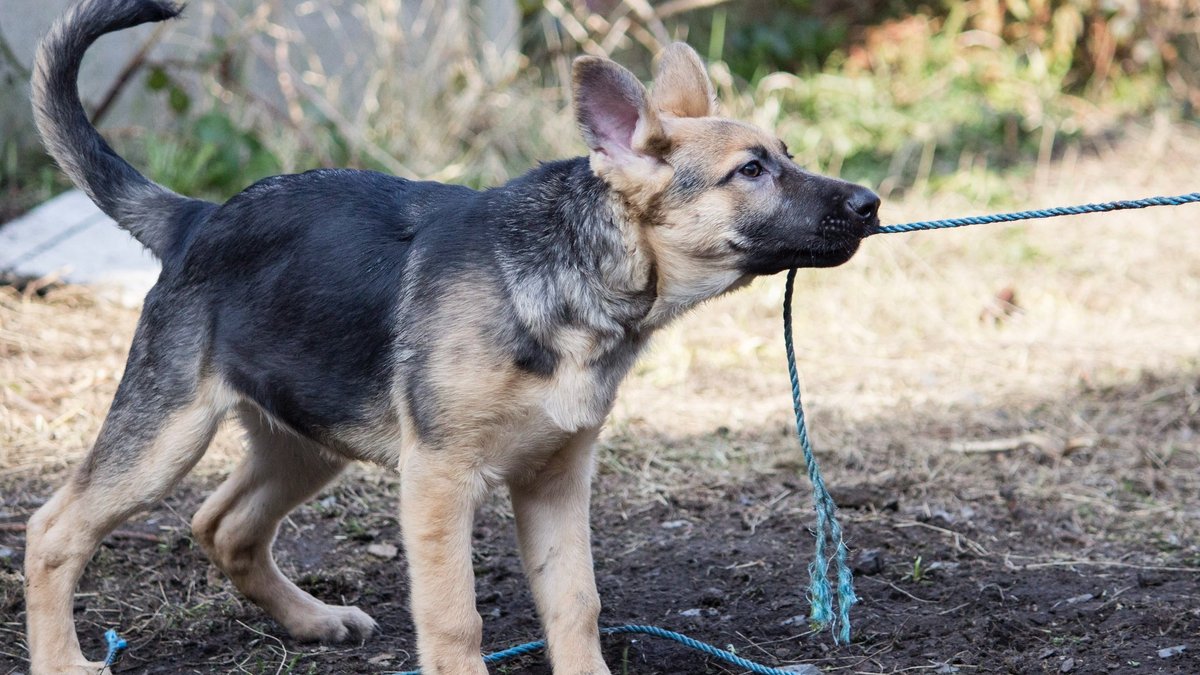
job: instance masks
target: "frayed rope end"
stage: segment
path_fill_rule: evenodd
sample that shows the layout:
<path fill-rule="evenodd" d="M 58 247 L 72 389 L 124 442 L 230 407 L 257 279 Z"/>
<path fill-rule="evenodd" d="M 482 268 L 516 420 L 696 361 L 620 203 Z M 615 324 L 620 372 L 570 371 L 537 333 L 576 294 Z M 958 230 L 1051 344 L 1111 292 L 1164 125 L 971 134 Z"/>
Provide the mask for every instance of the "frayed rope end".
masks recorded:
<path fill-rule="evenodd" d="M 104 667 L 106 668 L 114 664 L 121 653 L 129 646 L 125 639 L 121 638 L 115 629 L 108 629 L 105 633 L 105 639 L 107 646 L 107 653 L 104 662 Z"/>

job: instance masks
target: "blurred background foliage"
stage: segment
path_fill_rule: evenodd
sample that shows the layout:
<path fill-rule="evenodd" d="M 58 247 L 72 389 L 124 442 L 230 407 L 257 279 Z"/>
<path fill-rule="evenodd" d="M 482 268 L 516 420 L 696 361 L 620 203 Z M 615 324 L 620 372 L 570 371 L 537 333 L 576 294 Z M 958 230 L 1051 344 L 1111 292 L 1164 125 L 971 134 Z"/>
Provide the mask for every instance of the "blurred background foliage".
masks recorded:
<path fill-rule="evenodd" d="M 184 193 L 225 198 L 259 176 L 329 165 L 375 168 L 405 176 L 455 181 L 478 187 L 502 182 L 541 160 L 582 153 L 569 110 L 569 59 L 582 52 L 611 56 L 648 79 L 654 54 L 669 40 L 685 39 L 707 58 L 725 111 L 778 131 L 803 165 L 871 184 L 887 196 L 910 190 L 955 189 L 985 203 L 1007 197 L 997 173 L 1028 170 L 1064 151 L 1105 142 L 1129 119 L 1154 113 L 1194 122 L 1200 90 L 1200 0 L 972 0 L 968 2 L 915 2 L 907 0 L 461 0 L 282 1 L 239 5 L 231 0 L 195 0 L 182 23 L 206 26 L 182 47 L 165 31 L 154 32 L 111 95 L 160 97 L 169 118 L 153 125 L 108 129 L 118 148 L 155 178 Z M 5 147 L 0 188 L 51 190 L 55 179 L 40 162 Z"/>

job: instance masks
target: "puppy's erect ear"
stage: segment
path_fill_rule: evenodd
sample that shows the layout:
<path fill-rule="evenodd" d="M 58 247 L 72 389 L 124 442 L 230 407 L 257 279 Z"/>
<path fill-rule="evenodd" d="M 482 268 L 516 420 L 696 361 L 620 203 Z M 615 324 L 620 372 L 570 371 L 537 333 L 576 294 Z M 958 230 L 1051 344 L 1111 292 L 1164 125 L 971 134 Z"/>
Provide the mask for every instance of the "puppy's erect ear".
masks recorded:
<path fill-rule="evenodd" d="M 716 96 L 706 69 L 699 55 L 686 43 L 676 42 L 668 46 L 660 55 L 652 96 L 652 107 L 658 111 L 677 117 L 702 117 L 715 115 L 717 111 Z"/>
<path fill-rule="evenodd" d="M 583 137 L 592 153 L 603 155 L 608 161 L 618 165 L 661 157 L 664 149 L 662 128 L 657 114 L 648 104 L 646 89 L 632 73 L 609 59 L 591 56 L 581 56 L 574 61 L 573 72 L 574 99 L 577 119 Z"/>

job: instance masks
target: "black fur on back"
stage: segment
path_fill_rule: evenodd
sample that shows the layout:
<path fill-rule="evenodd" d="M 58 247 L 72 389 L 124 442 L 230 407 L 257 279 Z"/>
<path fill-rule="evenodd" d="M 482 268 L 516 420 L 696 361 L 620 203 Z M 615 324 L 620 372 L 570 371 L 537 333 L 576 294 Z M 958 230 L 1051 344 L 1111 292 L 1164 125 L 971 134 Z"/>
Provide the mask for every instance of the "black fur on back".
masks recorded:
<path fill-rule="evenodd" d="M 609 211 L 607 186 L 591 172 L 585 157 L 545 164 L 504 186 L 480 192 L 461 186 L 407 180 L 369 171 L 326 169 L 263 179 L 208 215 L 184 243 L 180 253 L 165 263 L 158 290 L 179 299 L 172 311 L 191 315 L 172 318 L 207 327 L 210 364 L 241 394 L 294 430 L 328 445 L 339 446 L 336 429 L 363 423 L 395 405 L 390 390 L 401 367 L 417 431 L 432 435 L 439 402 L 428 382 L 427 360 L 433 345 L 446 337 L 444 320 L 435 318 L 453 285 L 469 281 L 487 298 L 448 310 L 487 316 L 491 343 L 505 359 L 534 376 L 550 377 L 561 355 L 554 350 L 552 335 L 570 325 L 600 336 L 605 349 L 596 368 L 610 376 L 605 384 L 614 390 L 645 339 L 634 327 L 655 301 L 652 279 L 631 288 L 613 262 L 625 255 L 620 233 Z"/>

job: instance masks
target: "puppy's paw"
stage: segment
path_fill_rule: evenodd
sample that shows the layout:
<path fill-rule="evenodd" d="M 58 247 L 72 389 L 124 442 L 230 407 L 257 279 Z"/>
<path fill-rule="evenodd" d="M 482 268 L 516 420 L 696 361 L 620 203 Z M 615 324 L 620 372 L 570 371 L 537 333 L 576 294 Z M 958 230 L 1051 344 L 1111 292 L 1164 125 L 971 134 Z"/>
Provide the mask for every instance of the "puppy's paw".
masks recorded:
<path fill-rule="evenodd" d="M 66 663 L 57 662 L 49 663 L 33 664 L 30 672 L 34 675 L 110 675 L 111 671 L 103 662 L 84 661 L 81 657 L 79 660 Z"/>
<path fill-rule="evenodd" d="M 421 672 L 433 675 L 488 675 L 488 670 L 482 659 L 476 656 L 468 656 L 460 658 L 455 658 L 444 656 L 435 656 L 427 659 L 423 654 L 421 661 Z"/>
<path fill-rule="evenodd" d="M 565 672 L 569 675 L 611 675 L 611 672 L 603 660 L 596 660 L 590 663 L 582 660 L 574 664 L 569 665 L 565 668 Z"/>
<path fill-rule="evenodd" d="M 311 614 L 295 625 L 288 626 L 289 633 L 300 642 L 318 642 L 328 644 L 355 642 L 363 642 L 377 630 L 377 624 L 371 617 L 357 607 L 349 606 L 335 606 L 327 605 L 321 611 Z"/>

